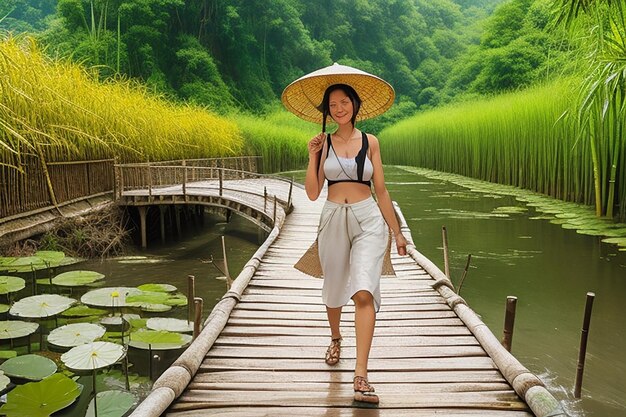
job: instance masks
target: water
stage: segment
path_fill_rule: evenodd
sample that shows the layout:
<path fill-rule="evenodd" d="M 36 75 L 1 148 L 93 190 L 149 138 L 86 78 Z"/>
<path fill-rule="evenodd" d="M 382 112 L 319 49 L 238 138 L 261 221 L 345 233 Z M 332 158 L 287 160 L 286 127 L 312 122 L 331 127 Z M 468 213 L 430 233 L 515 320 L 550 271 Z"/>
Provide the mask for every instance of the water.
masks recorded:
<path fill-rule="evenodd" d="M 544 220 L 530 220 L 537 215 L 531 207 L 525 212 L 504 217 L 494 216 L 491 211 L 502 206 L 526 206 L 511 197 L 496 198 L 476 193 L 450 183 L 430 179 L 395 168 L 386 168 L 385 176 L 392 199 L 398 201 L 411 230 L 417 249 L 443 269 L 442 228 L 444 224 L 448 232 L 452 281 L 457 284 L 463 272 L 468 254 L 472 254 L 471 268 L 463 285 L 461 294 L 497 337 L 502 335 L 505 301 L 509 294 L 518 297 L 512 352 L 522 363 L 543 379 L 572 415 L 599 416 L 626 416 L 626 333 L 624 323 L 623 299 L 626 292 L 626 252 L 620 252 L 613 246 L 602 243 L 595 237 L 581 235 Z M 581 401 L 572 399 L 585 299 L 588 290 L 596 293 L 592 317 Z"/>

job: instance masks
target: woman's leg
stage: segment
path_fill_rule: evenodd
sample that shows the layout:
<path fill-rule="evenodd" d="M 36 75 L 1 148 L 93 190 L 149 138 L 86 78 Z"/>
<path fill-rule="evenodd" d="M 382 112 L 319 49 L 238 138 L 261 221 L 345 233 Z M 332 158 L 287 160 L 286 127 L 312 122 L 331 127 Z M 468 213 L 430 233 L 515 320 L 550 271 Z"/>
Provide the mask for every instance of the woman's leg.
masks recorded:
<path fill-rule="evenodd" d="M 339 361 L 341 353 L 341 334 L 340 329 L 341 307 L 335 308 L 331 308 L 327 307 L 327 315 L 331 330 L 331 342 L 326 352 L 325 359 L 326 364 L 333 366 L 337 364 Z"/>
<path fill-rule="evenodd" d="M 352 299 L 355 305 L 355 321 L 356 343 L 356 357 L 355 376 L 359 376 L 367 378 L 368 360 L 374 332 L 376 315 L 373 297 L 369 291 L 362 290 L 354 294 Z"/>
<path fill-rule="evenodd" d="M 341 338 L 340 325 L 340 321 L 341 317 L 342 307 L 334 308 L 326 307 L 327 315 L 330 327 L 331 333 L 331 339 L 337 339 Z"/>

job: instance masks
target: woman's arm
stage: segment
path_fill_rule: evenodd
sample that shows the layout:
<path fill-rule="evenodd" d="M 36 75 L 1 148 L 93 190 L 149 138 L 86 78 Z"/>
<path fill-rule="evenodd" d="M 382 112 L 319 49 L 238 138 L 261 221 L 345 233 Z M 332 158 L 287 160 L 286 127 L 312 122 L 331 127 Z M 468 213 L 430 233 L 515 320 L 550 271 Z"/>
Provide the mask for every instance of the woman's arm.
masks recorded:
<path fill-rule="evenodd" d="M 398 252 L 401 255 L 406 255 L 407 240 L 402 234 L 399 223 L 395 214 L 391 199 L 385 184 L 383 168 L 378 139 L 373 135 L 368 134 L 369 146 L 371 150 L 371 159 L 373 166 L 373 178 L 374 190 L 377 198 L 378 204 L 384 219 L 394 235 Z"/>
<path fill-rule="evenodd" d="M 326 150 L 325 141 L 326 136 L 323 132 L 314 137 L 308 142 L 309 160 L 305 180 L 305 188 L 307 195 L 310 200 L 316 200 L 319 196 L 323 187 L 325 178 L 321 161 L 325 159 Z"/>

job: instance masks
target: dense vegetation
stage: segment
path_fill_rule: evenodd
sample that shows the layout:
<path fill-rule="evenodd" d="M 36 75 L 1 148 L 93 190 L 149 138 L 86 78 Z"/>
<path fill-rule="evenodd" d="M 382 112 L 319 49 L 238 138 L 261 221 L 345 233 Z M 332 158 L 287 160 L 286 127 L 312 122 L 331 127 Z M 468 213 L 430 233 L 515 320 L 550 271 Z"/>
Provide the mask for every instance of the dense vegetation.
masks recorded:
<path fill-rule="evenodd" d="M 374 72 L 388 79 L 396 88 L 399 97 L 395 120 L 422 107 L 430 107 L 449 100 L 460 92 L 481 92 L 517 87 L 532 81 L 545 58 L 546 45 L 534 53 L 526 51 L 514 52 L 515 48 L 531 49 L 539 43 L 509 46 L 510 41 L 523 35 L 529 39 L 542 29 L 539 23 L 527 22 L 521 27 L 509 27 L 509 22 L 530 7 L 528 0 L 518 2 L 513 11 L 503 12 L 502 24 L 492 24 L 494 36 L 481 38 L 481 22 L 501 0 L 450 0 L 431 2 L 426 0 L 316 1 L 293 0 L 243 1 L 239 0 L 190 2 L 178 0 L 58 0 L 55 14 L 41 19 L 51 8 L 51 1 L 10 0 L 0 13 L 9 13 L 1 24 L 8 29 L 46 28 L 40 37 L 48 47 L 47 52 L 55 56 L 69 57 L 88 66 L 97 66 L 101 78 L 122 74 L 142 81 L 158 92 L 212 107 L 214 111 L 227 112 L 233 107 L 257 111 L 266 110 L 289 82 L 306 72 L 338 61 Z M 523 68 L 517 60 L 511 64 L 526 72 L 514 80 L 505 80 L 506 75 L 489 73 L 511 69 L 498 67 L 497 60 L 506 61 L 515 53 L 535 56 L 532 68 Z M 504 30 L 511 31 L 498 43 L 492 41 Z M 471 84 L 471 77 L 483 80 Z"/>
<path fill-rule="evenodd" d="M 561 97 L 563 113 L 550 115 L 559 121 L 540 123 L 516 117 L 514 129 L 531 130 L 528 143 L 521 144 L 519 149 L 532 150 L 537 137 L 555 138 L 554 126 L 566 126 L 570 152 L 579 158 L 575 165 L 585 172 L 553 174 L 552 182 L 592 178 L 593 190 L 577 183 L 565 184 L 563 194 L 585 194 L 576 200 L 595 201 L 598 214 L 612 217 L 616 206 L 622 219 L 626 217 L 623 165 L 626 151 L 623 138 L 624 84 L 625 27 L 622 1 L 594 0 L 449 0 L 434 2 L 423 0 L 340 0 L 336 1 L 272 0 L 263 1 L 221 0 L 186 2 L 179 0 L 9 0 L 0 4 L 0 27 L 11 30 L 36 32 L 48 55 L 78 61 L 94 70 L 94 77 L 108 85 L 122 79 L 128 85 L 138 82 L 165 99 L 209 107 L 213 113 L 227 115 L 238 127 L 233 129 L 246 140 L 243 150 L 263 154 L 270 169 L 289 169 L 305 162 L 300 152 L 303 142 L 317 129 L 312 125 L 289 122 L 276 105 L 283 86 L 304 73 L 336 61 L 377 73 L 392 82 L 398 95 L 396 105 L 382 117 L 360 124 L 361 129 L 376 132 L 416 112 L 454 103 L 469 102 L 467 109 L 490 103 L 482 97 L 519 90 L 539 84 L 549 86 L 532 92 L 530 103 L 550 103 Z M 459 106 L 441 109 L 440 117 L 429 116 L 413 119 L 414 124 L 432 118 L 452 136 L 459 128 L 446 114 Z M 500 113 L 491 110 L 479 111 L 474 117 L 500 131 Z M 511 178 L 511 172 L 493 171 L 495 166 L 516 166 L 514 161 L 473 169 L 491 172 L 487 178 Z M 138 159 L 154 158 L 155 154 L 150 145 L 134 147 Z M 584 80 L 581 88 L 558 80 L 573 76 Z M 557 97 L 551 87 L 560 89 L 569 84 L 574 94 L 563 92 Z M 0 140 L 18 137 L 5 128 Z M 539 190 L 545 186 L 537 182 L 528 187 Z M 10 125 L 17 134 L 23 126 Z M 533 156 L 519 153 L 521 161 Z M 101 131 L 93 131 L 92 138 L 98 138 Z M 405 153 L 404 157 L 412 160 L 418 157 Z M 210 153 L 216 149 L 208 146 L 203 152 Z M 562 146 L 555 143 L 545 149 Z"/>

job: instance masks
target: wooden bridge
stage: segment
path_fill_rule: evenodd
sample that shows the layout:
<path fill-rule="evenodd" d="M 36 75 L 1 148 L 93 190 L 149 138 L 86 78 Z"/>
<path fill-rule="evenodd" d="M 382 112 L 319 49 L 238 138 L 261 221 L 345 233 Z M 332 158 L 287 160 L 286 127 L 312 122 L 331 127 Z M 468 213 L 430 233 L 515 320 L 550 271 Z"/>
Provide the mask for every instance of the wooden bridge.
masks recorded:
<path fill-rule="evenodd" d="M 308 200 L 303 190 L 289 181 L 239 170 L 179 167 L 150 168 L 150 185 L 118 188 L 117 198 L 123 204 L 143 206 L 169 204 L 215 205 L 239 212 L 261 225 L 273 226 L 269 237 L 250 260 L 206 321 L 201 334 L 169 369 L 156 381 L 150 394 L 133 412 L 134 417 L 153 417 L 164 415 L 175 417 L 207 416 L 487 416 L 566 416 L 564 411 L 538 378 L 521 365 L 498 341 L 486 326 L 454 291 L 452 284 L 434 264 L 419 253 L 411 241 L 408 250 L 409 256 L 401 257 L 394 251 L 391 258 L 398 276 L 383 278 L 381 284 L 382 299 L 369 364 L 369 377 L 382 401 L 375 408 L 353 403 L 352 381 L 355 357 L 354 307 L 346 306 L 342 319 L 343 347 L 341 363 L 332 367 L 325 364 L 324 354 L 330 339 L 324 308 L 321 302 L 321 281 L 307 276 L 294 269 L 293 265 L 315 239 L 317 222 L 325 196 L 314 202 Z M 183 178 L 176 186 L 169 179 L 155 186 L 154 178 L 171 177 L 174 171 Z M 400 210 L 396 206 L 406 236 L 411 236 Z"/>

